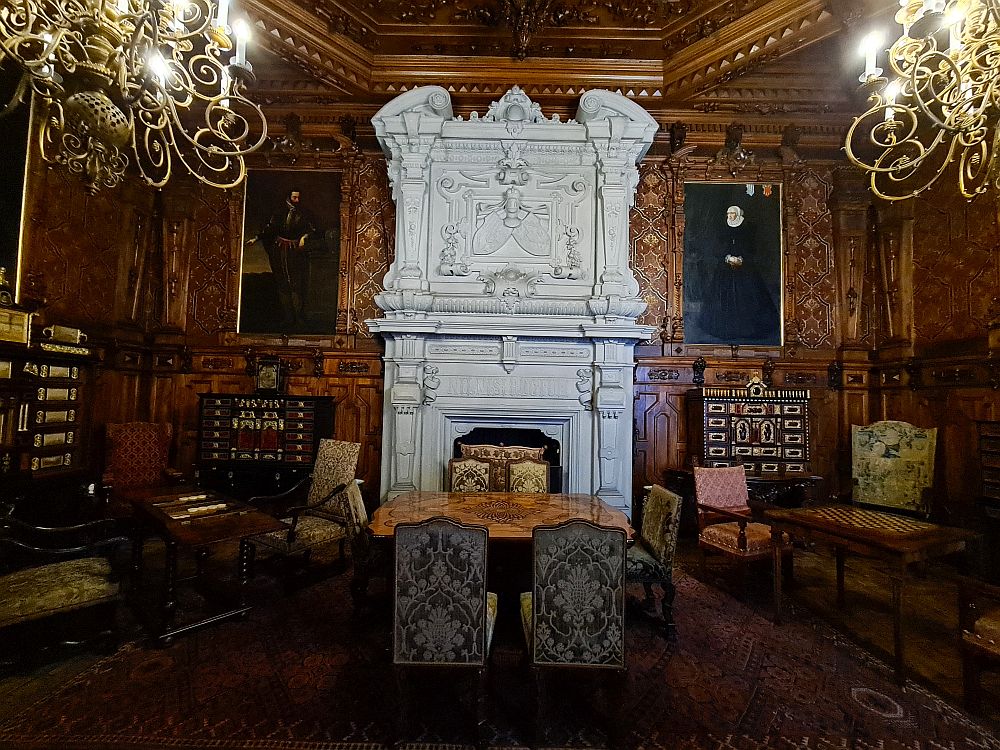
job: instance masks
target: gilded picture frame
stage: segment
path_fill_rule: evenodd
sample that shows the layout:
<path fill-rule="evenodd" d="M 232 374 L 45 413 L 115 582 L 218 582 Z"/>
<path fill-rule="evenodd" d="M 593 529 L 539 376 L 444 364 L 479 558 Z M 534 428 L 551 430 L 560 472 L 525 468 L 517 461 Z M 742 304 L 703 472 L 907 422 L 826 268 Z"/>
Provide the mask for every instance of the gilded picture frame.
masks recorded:
<path fill-rule="evenodd" d="M 243 221 L 238 332 L 242 334 L 306 335 L 332 335 L 336 328 L 340 254 L 341 171 L 250 169 L 247 175 Z"/>
<path fill-rule="evenodd" d="M 684 210 L 683 299 L 684 343 L 689 344 L 714 344 L 777 347 L 783 343 L 783 258 L 782 187 L 780 183 L 692 182 L 684 182 Z"/>

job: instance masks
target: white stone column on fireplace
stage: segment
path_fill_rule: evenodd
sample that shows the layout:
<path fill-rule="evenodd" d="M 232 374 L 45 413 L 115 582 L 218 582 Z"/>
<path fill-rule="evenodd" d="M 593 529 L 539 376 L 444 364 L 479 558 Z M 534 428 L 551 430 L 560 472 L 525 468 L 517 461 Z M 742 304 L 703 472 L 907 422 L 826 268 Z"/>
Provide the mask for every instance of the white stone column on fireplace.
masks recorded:
<path fill-rule="evenodd" d="M 456 440 L 477 427 L 538 429 L 560 444 L 564 491 L 594 494 L 629 513 L 631 505 L 634 343 L 650 338 L 654 329 L 634 323 L 645 307 L 628 261 L 628 217 L 638 179 L 637 164 L 651 143 L 657 124 L 640 106 L 612 92 L 592 91 L 583 96 L 574 121 L 546 118 L 537 104 L 515 86 L 481 116 L 453 117 L 450 96 L 441 87 L 424 87 L 396 97 L 372 119 L 385 154 L 397 209 L 396 254 L 376 301 L 386 316 L 366 322 L 386 342 L 382 490 L 384 499 L 408 490 L 447 490 L 447 465 Z"/>

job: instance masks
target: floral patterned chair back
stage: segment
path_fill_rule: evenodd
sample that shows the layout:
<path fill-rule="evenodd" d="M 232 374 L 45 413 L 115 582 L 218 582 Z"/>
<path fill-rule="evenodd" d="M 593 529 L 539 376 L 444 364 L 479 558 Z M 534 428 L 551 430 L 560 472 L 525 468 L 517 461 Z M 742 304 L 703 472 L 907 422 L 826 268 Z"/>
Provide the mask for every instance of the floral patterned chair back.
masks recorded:
<path fill-rule="evenodd" d="M 676 594 L 672 578 L 673 563 L 677 544 L 682 497 L 658 485 L 647 486 L 642 511 L 642 522 L 640 535 L 636 542 L 628 548 L 626 556 L 626 584 L 637 583 L 642 585 L 644 590 L 643 613 L 656 617 L 653 585 L 659 585 L 663 591 L 661 605 L 663 633 L 669 639 L 676 637 L 672 606 Z"/>
<path fill-rule="evenodd" d="M 449 461 L 450 488 L 452 492 L 488 492 L 490 488 L 490 474 L 492 466 L 490 462 L 474 458 L 456 458 Z"/>
<path fill-rule="evenodd" d="M 320 439 L 307 499 L 307 505 L 314 505 L 329 495 L 334 488 L 340 485 L 351 485 L 355 479 L 361 444 L 359 443 L 328 439 Z M 344 497 L 330 498 L 328 509 L 340 515 L 344 512 Z"/>
<path fill-rule="evenodd" d="M 583 666 L 624 670 L 625 596 L 624 573 L 625 569 L 626 535 L 622 529 L 601 527 L 585 521 L 571 521 L 555 526 L 534 528 L 533 536 L 533 586 L 530 597 L 522 596 L 522 613 L 533 666 Z"/>
<path fill-rule="evenodd" d="M 933 486 L 937 428 L 921 428 L 902 421 L 881 421 L 865 426 L 852 425 L 852 475 L 853 489 L 852 498 L 854 502 L 916 512 L 926 515 L 931 511 L 926 492 Z"/>
<path fill-rule="evenodd" d="M 460 447 L 461 458 L 474 458 L 491 463 L 490 474 L 489 491 L 496 492 L 510 491 L 508 485 L 508 467 L 510 462 L 530 459 L 542 461 L 545 448 L 535 447 L 466 444 L 462 443 Z"/>
<path fill-rule="evenodd" d="M 482 526 L 463 525 L 445 518 L 437 517 L 418 524 L 400 524 L 394 529 L 395 567 L 393 630 L 393 660 L 395 665 L 450 665 L 485 666 L 491 632 L 486 580 L 488 530 Z"/>
<path fill-rule="evenodd" d="M 547 461 L 526 458 L 509 462 L 508 468 L 507 491 L 515 493 L 547 493 L 549 489 L 549 470 L 550 466 Z"/>

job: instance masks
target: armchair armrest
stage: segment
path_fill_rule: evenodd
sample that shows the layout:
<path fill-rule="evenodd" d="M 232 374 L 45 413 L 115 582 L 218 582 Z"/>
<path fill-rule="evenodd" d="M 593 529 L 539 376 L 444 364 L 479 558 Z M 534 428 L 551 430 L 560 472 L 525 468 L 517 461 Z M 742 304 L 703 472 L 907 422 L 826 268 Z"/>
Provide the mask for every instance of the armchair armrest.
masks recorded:
<path fill-rule="evenodd" d="M 287 509 L 283 519 L 289 522 L 289 528 L 287 534 L 287 540 L 289 544 L 294 542 L 296 534 L 296 528 L 300 517 L 307 514 L 308 511 L 319 507 L 331 498 L 344 490 L 348 486 L 345 484 L 341 484 L 336 486 L 332 491 L 325 496 L 311 503 L 291 507 Z"/>
<path fill-rule="evenodd" d="M 248 504 L 255 506 L 272 515 L 285 517 L 295 507 L 294 503 L 298 498 L 308 487 L 313 475 L 309 474 L 303 478 L 287 490 L 277 494 L 253 496 L 247 499 Z"/>
<path fill-rule="evenodd" d="M 752 510 L 749 508 L 737 510 L 704 504 L 705 503 L 697 503 L 697 508 L 706 513 L 716 514 L 725 518 L 745 524 L 752 521 Z"/>

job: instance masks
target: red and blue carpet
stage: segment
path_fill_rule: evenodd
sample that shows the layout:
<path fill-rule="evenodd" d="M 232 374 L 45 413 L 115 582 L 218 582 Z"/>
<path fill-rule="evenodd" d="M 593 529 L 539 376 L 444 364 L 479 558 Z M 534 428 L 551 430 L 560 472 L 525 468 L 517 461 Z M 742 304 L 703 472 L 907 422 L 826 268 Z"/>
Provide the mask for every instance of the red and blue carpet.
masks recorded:
<path fill-rule="evenodd" d="M 391 741 L 395 713 L 386 618 L 354 618 L 345 573 L 284 598 L 270 587 L 247 621 L 228 622 L 180 639 L 165 650 L 128 644 L 0 727 L 0 746 L 29 750 L 40 748 L 124 749 L 187 748 L 301 750 L 377 748 Z M 815 619 L 801 616 L 778 627 L 723 592 L 680 573 L 675 607 L 679 639 L 668 645 L 647 620 L 633 619 L 628 637 L 629 677 L 622 705 L 624 746 L 649 750 L 714 747 L 753 750 L 760 748 L 1000 749 L 1000 741 L 962 712 L 915 684 L 894 685 L 889 669 Z M 533 705 L 531 679 L 518 654 L 517 633 L 506 632 L 495 647 L 487 738 L 494 747 L 524 746 L 529 739 Z M 419 748 L 471 742 L 462 687 L 438 683 L 419 696 L 412 738 Z M 593 747 L 605 744 L 599 712 L 588 707 L 589 691 L 585 683 L 556 689 L 547 721 L 546 746 Z"/>

